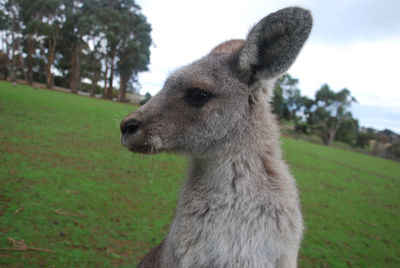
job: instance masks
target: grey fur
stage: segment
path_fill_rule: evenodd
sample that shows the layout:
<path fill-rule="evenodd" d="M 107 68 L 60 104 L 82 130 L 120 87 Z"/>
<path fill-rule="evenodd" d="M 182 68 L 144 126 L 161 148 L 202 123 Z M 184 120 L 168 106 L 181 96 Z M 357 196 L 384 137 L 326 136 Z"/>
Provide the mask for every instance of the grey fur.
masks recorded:
<path fill-rule="evenodd" d="M 163 89 L 150 101 L 135 112 L 127 116 L 121 123 L 122 134 L 121 143 L 133 152 L 155 153 L 163 151 L 183 153 L 191 157 L 188 175 L 182 187 L 176 213 L 168 234 L 162 243 L 148 254 L 138 267 L 296 267 L 297 257 L 303 230 L 303 222 L 295 182 L 282 158 L 279 140 L 279 129 L 270 108 L 269 100 L 275 79 L 290 67 L 310 33 L 312 22 L 310 11 L 291 6 L 263 18 L 250 32 L 246 40 L 231 40 L 216 47 L 205 57 L 173 73 L 166 81 Z M 186 99 L 187 89 L 200 88 L 214 95 L 202 107 L 190 106 Z M 128 124 L 133 125 L 130 131 L 126 131 Z"/>

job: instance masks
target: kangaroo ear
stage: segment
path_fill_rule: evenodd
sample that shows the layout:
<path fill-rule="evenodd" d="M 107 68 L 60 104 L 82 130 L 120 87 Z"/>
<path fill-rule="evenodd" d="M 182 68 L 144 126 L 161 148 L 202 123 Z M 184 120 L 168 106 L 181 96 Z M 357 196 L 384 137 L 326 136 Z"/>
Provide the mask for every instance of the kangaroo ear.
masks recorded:
<path fill-rule="evenodd" d="M 292 65 L 311 31 L 312 25 L 312 17 L 310 11 L 296 7 L 289 7 L 271 14 L 264 18 L 250 30 L 243 48 L 240 53 L 239 58 L 239 71 L 242 79 L 246 82 L 250 84 L 257 80 L 269 79 L 277 77 L 286 71 Z"/>

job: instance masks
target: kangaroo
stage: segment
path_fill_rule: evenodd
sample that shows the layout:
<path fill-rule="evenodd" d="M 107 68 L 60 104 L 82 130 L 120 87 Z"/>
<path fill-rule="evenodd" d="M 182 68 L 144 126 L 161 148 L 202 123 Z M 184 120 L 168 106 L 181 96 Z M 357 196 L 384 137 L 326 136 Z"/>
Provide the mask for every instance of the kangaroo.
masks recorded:
<path fill-rule="evenodd" d="M 291 66 L 309 35 L 312 27 L 312 17 L 309 11 L 298 7 L 289 7 L 266 16 L 251 29 L 246 40 L 231 40 L 218 45 L 206 56 L 173 72 L 167 79 L 161 91 L 138 110 L 126 116 L 121 123 L 121 143 L 132 152 L 148 154 L 163 152 L 181 153 L 189 157 L 190 163 L 187 176 L 181 189 L 175 215 L 169 231 L 164 240 L 144 257 L 137 267 L 295 267 L 303 230 L 303 223 L 298 194 L 294 179 L 282 157 L 279 139 L 279 127 L 271 111 L 270 102 L 274 82 Z"/>

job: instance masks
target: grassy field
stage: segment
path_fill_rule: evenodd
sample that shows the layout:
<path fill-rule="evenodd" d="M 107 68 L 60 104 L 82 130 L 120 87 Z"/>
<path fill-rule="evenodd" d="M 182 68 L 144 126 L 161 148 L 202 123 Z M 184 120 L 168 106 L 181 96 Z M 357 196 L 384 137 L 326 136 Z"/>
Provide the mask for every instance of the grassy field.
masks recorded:
<path fill-rule="evenodd" d="M 46 90 L 36 90 L 23 86 L 12 87 L 9 83 L 0 82 L 0 249 L 0 267 L 133 267 L 148 250 L 159 242 L 167 231 L 174 212 L 181 180 L 184 176 L 186 161 L 183 157 L 165 154 L 149 157 L 129 153 L 119 144 L 119 121 L 129 112 L 133 110 L 133 106 Z M 291 166 L 301 192 L 302 206 L 307 228 L 301 249 L 299 262 L 301 267 L 400 267 L 400 163 L 290 139 L 283 139 L 285 157 Z M 12 240 L 23 242 L 30 249 L 22 251 L 15 250 Z M 36 249 L 47 249 L 53 252 L 48 252 Z"/>

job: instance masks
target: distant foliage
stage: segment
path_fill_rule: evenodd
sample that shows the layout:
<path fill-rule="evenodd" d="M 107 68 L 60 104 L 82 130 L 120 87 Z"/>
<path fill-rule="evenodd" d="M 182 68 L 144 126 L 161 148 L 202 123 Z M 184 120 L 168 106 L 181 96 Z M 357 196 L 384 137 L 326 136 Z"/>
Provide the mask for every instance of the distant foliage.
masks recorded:
<path fill-rule="evenodd" d="M 300 91 L 298 88 L 298 79 L 291 77 L 288 73 L 279 78 L 275 85 L 274 90 L 274 94 L 272 103 L 273 105 L 273 111 L 279 118 L 287 120 L 296 119 L 296 113 L 300 108 Z"/>
<path fill-rule="evenodd" d="M 348 89 L 342 89 L 341 91 L 337 92 L 332 91 L 326 83 L 315 93 L 315 110 L 314 114 L 315 118 L 315 123 L 314 128 L 316 132 L 322 139 L 325 145 L 331 145 L 340 128 L 343 127 L 343 122 L 347 121 L 348 123 L 346 127 L 354 125 L 352 115 L 349 111 L 351 104 L 356 101 Z M 343 132 L 341 136 L 345 136 Z"/>
<path fill-rule="evenodd" d="M 149 101 L 152 97 L 152 95 L 151 94 L 147 92 L 145 95 L 145 99 L 144 99 L 139 102 L 141 106 L 142 105 L 143 105 Z"/>
<path fill-rule="evenodd" d="M 297 134 L 293 134 L 302 137 L 307 140 L 315 140 L 318 136 L 325 145 L 331 146 L 334 141 L 346 143 L 353 147 L 360 149 L 378 156 L 398 160 L 400 160 L 399 151 L 400 136 L 394 132 L 388 129 L 381 131 L 371 128 L 366 128 L 360 127 L 358 121 L 349 110 L 351 106 L 356 100 L 351 94 L 350 90 L 345 88 L 336 92 L 331 89 L 328 84 L 324 84 L 315 94 L 314 98 L 310 98 L 302 95 L 298 86 L 299 80 L 287 74 L 278 79 L 274 88 L 274 95 L 271 102 L 271 107 L 279 120 L 290 121 L 294 123 L 285 124 L 284 122 L 283 126 L 289 126 Z M 291 131 L 288 127 L 287 131 Z"/>
<path fill-rule="evenodd" d="M 338 92 L 333 92 L 327 84 L 324 85 L 316 92 L 314 100 L 302 95 L 298 86 L 298 79 L 292 77 L 286 73 L 282 78 L 278 79 L 274 89 L 274 96 L 272 102 L 273 110 L 280 119 L 289 120 L 293 120 L 295 124 L 295 130 L 304 134 L 315 134 L 321 137 L 325 145 L 331 145 L 334 139 L 342 141 L 351 144 L 355 141 L 358 129 L 358 121 L 354 119 L 349 111 L 351 104 L 356 101 L 348 89 L 343 89 Z"/>
<path fill-rule="evenodd" d="M 357 135 L 355 143 L 355 146 L 360 148 L 363 149 L 369 146 L 369 141 L 373 139 L 373 136 L 369 135 L 368 133 L 358 132 Z"/>
<path fill-rule="evenodd" d="M 141 12 L 140 6 L 136 4 L 134 0 L 42 0 L 35 1 L 27 0 L 2 0 L 0 4 L 0 30 L 3 37 L 0 44 L 1 51 L 5 53 L 10 60 L 8 67 L 11 79 L 21 78 L 26 80 L 28 84 L 32 85 L 33 81 L 46 83 L 48 88 L 52 88 L 54 84 L 69 87 L 72 93 L 77 93 L 82 81 L 91 81 L 90 95 L 94 95 L 99 83 L 103 83 L 103 97 L 112 99 L 115 81 L 119 81 L 119 88 L 118 99 L 124 102 L 127 89 L 131 88 L 130 83 L 135 80 L 139 72 L 147 70 L 150 58 L 151 32 L 151 27 L 146 18 Z M 66 81 L 61 81 L 53 76 L 58 75 Z"/>
<path fill-rule="evenodd" d="M 395 143 L 389 147 L 388 147 L 387 151 L 395 156 L 395 157 L 400 158 L 400 142 L 397 142 Z"/>

